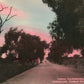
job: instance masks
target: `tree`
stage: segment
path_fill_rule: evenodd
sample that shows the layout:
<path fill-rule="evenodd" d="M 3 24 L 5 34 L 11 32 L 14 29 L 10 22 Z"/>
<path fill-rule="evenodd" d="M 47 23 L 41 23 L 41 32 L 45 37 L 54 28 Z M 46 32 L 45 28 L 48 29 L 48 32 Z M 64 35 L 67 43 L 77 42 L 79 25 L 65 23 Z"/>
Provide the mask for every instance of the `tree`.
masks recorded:
<path fill-rule="evenodd" d="M 44 41 L 41 41 L 39 37 L 34 35 L 27 34 L 22 30 L 18 31 L 17 28 L 10 28 L 10 29 L 5 35 L 5 43 L 1 49 L 1 54 L 4 53 L 8 54 L 7 55 L 7 58 L 11 61 L 12 60 L 18 56 L 19 60 L 20 58 L 20 63 L 24 63 L 23 64 L 28 61 L 26 60 L 29 59 L 31 61 L 35 59 L 40 58 L 41 62 L 44 58 L 44 53 L 45 55 L 44 50 L 46 48 L 48 48 L 48 44 Z"/>
<path fill-rule="evenodd" d="M 19 56 L 24 58 L 23 61 L 27 59 L 27 58 L 30 59 L 35 59 L 40 58 L 41 63 L 44 58 L 45 52 L 44 54 L 44 49 L 47 48 L 48 48 L 48 44 L 44 41 L 41 41 L 39 37 L 34 35 L 34 36 L 29 35 L 31 34 L 25 34 L 24 31 L 21 35 L 21 39 L 19 43 L 17 44 L 22 46 L 17 48 L 19 48 L 18 51 L 20 52 L 19 55 Z M 25 54 L 25 58 L 23 57 Z"/>
<path fill-rule="evenodd" d="M 48 60 L 52 61 L 53 62 L 61 64 L 62 62 L 62 58 L 64 57 L 62 57 L 65 52 L 67 51 L 67 47 L 65 45 L 62 41 L 63 40 L 59 40 L 59 42 L 57 41 L 52 41 L 50 49 L 50 52 L 48 56 Z"/>
<path fill-rule="evenodd" d="M 84 56 L 84 50 L 83 48 L 81 52 L 82 56 L 83 58 Z"/>
<path fill-rule="evenodd" d="M 10 29 L 5 35 L 5 44 L 4 44 L 2 48 L 1 46 L 0 54 L 1 56 L 4 52 L 5 54 L 6 52 L 7 58 L 6 57 L 7 61 L 12 61 L 15 57 L 16 59 L 16 55 L 17 53 L 16 48 L 19 36 L 21 32 L 22 31 L 17 31 L 17 28 L 14 29 L 10 28 Z"/>
<path fill-rule="evenodd" d="M 52 45 L 50 49 L 50 51 L 48 59 L 51 59 L 49 60 L 53 59 L 53 60 L 58 62 L 61 58 L 63 54 L 63 53 L 68 52 L 68 53 L 73 51 L 73 49 L 79 49 L 79 48 L 83 49 L 84 45 L 84 32 L 81 33 L 80 30 L 80 26 L 82 26 L 78 24 L 81 23 L 80 18 L 84 17 L 84 12 L 81 10 L 84 10 L 82 6 L 84 5 L 83 2 L 83 0 L 42 0 L 43 2 L 44 3 L 48 5 L 48 7 L 52 8 L 52 10 L 56 15 L 57 19 L 56 17 L 55 20 L 51 23 L 49 23 L 48 29 L 50 30 L 50 34 L 52 38 Z M 62 44 L 65 44 L 62 46 L 60 46 L 60 42 L 59 42 L 60 40 Z M 56 42 L 53 43 L 53 41 L 54 41 Z M 58 46 L 60 47 L 57 47 Z"/>
<path fill-rule="evenodd" d="M 73 57 L 76 59 L 80 58 L 80 55 L 74 55 Z"/>
<path fill-rule="evenodd" d="M 12 7 L 10 7 L 10 9 L 8 10 L 10 10 L 8 14 L 4 20 L 2 18 L 0 14 L 0 33 L 2 33 L 3 29 L 2 28 L 5 23 L 15 16 L 17 15 L 11 15 L 12 9 Z M 1 7 L 0 12 L 1 12 L 8 8 L 9 7 L 3 7 L 1 4 Z"/>
<path fill-rule="evenodd" d="M 57 16 L 57 20 L 56 18 L 52 23 L 51 22 L 48 28 L 50 29 L 50 33 L 52 37 L 53 37 L 57 40 L 58 39 L 62 39 L 66 41 L 69 45 L 75 47 L 73 48 L 78 48 L 82 45 L 81 41 L 83 41 L 84 43 L 84 38 L 83 40 L 80 34 L 80 30 L 79 32 L 80 28 L 78 27 L 77 29 L 77 26 L 80 20 L 79 20 L 81 15 L 80 12 L 80 6 L 84 4 L 82 4 L 83 2 L 83 0 L 42 0 L 44 4 L 45 3 L 48 4 L 49 8 L 50 6 L 56 15 Z"/>

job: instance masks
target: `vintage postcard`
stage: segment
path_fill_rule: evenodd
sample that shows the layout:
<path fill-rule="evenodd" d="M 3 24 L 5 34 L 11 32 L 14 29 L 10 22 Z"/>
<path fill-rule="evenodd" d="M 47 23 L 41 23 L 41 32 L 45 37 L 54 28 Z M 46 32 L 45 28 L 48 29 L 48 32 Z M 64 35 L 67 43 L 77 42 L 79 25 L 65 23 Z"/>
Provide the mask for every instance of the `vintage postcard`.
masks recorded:
<path fill-rule="evenodd" d="M 0 0 L 0 84 L 84 84 L 84 0 Z"/>

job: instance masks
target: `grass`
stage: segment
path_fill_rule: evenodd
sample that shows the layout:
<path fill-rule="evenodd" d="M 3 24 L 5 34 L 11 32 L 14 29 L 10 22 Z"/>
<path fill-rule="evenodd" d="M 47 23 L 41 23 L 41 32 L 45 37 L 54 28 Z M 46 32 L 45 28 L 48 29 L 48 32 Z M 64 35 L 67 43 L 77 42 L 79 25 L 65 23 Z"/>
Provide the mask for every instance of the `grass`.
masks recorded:
<path fill-rule="evenodd" d="M 64 59 L 62 64 L 69 67 L 72 67 L 74 70 L 75 71 L 82 74 L 84 77 L 84 58 L 72 59 L 74 58 L 70 59 Z"/>
<path fill-rule="evenodd" d="M 34 65 L 25 65 L 25 66 L 15 62 L 8 63 L 4 63 L 0 62 L 0 83 L 1 83 L 16 75 L 17 75 L 25 71 L 34 67 Z"/>

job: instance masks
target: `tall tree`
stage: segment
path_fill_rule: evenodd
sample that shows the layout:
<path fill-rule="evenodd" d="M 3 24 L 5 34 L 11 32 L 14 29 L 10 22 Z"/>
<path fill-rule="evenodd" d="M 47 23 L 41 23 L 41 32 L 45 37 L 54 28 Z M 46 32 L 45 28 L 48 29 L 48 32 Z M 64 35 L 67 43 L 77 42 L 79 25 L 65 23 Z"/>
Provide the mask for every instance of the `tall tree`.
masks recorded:
<path fill-rule="evenodd" d="M 45 3 L 49 5 L 48 6 L 52 8 L 52 12 L 53 10 L 57 17 L 57 19 L 51 23 L 50 24 L 48 28 L 50 29 L 50 33 L 52 37 L 53 37 L 57 40 L 58 39 L 62 39 L 66 41 L 68 41 L 66 42 L 70 44 L 69 45 L 73 46 L 75 48 L 79 47 L 81 42 L 82 41 L 79 41 L 81 37 L 80 32 L 80 28 L 77 28 L 77 26 L 80 20 L 79 20 L 81 15 L 80 12 L 80 6 L 83 5 L 83 0 L 42 0 L 44 4 Z"/>
<path fill-rule="evenodd" d="M 61 58 L 63 54 L 63 53 L 67 52 L 69 53 L 73 51 L 73 49 L 77 49 L 79 48 L 83 49 L 84 45 L 84 32 L 81 33 L 80 30 L 81 28 L 79 27 L 83 26 L 84 29 L 84 27 L 82 24 L 81 26 L 81 21 L 83 25 L 84 23 L 84 21 L 79 20 L 81 19 L 84 20 L 84 11 L 83 13 L 84 7 L 84 2 L 83 2 L 84 0 L 42 0 L 43 2 L 44 3 L 48 5 L 48 7 L 52 8 L 52 10 L 55 14 L 57 18 L 55 18 L 55 20 L 51 23 L 49 23 L 48 29 L 50 30 L 50 34 L 52 37 L 52 46 L 51 46 L 49 55 L 48 59 L 50 59 L 51 61 L 51 59 L 55 62 L 57 61 L 58 62 Z M 60 46 L 60 40 L 61 42 L 63 45 L 64 46 Z M 82 51 L 82 55 L 84 52 L 84 51 Z"/>
<path fill-rule="evenodd" d="M 13 29 L 14 28 L 10 28 L 10 29 L 5 35 L 5 43 L 1 49 L 0 53 L 3 54 L 1 53 L 6 53 L 7 54 L 7 58 L 11 61 L 11 59 L 12 59 L 16 58 L 17 54 L 19 59 L 20 57 L 21 61 L 19 62 L 24 63 L 28 60 L 27 59 L 31 60 L 35 59 L 40 58 L 41 62 L 44 58 L 44 54 L 45 56 L 44 49 L 48 48 L 48 43 L 47 45 L 46 41 L 41 41 L 39 37 L 34 35 L 27 34 L 23 31 L 22 30 L 18 31 L 17 28 Z"/>

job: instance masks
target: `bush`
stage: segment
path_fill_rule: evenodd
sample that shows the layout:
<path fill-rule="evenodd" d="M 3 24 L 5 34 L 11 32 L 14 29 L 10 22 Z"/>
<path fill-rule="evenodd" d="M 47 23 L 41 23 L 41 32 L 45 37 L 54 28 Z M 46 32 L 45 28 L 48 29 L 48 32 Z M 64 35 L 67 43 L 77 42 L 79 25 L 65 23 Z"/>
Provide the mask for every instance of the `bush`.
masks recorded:
<path fill-rule="evenodd" d="M 7 63 L 8 62 L 4 63 L 1 62 L 0 65 L 0 73 L 1 71 L 0 76 L 0 83 L 5 81 L 12 77 L 21 73 L 24 72 L 24 71 L 34 67 L 34 65 L 30 65 L 27 67 L 28 66 L 24 66 L 20 64 L 15 62 Z"/>

